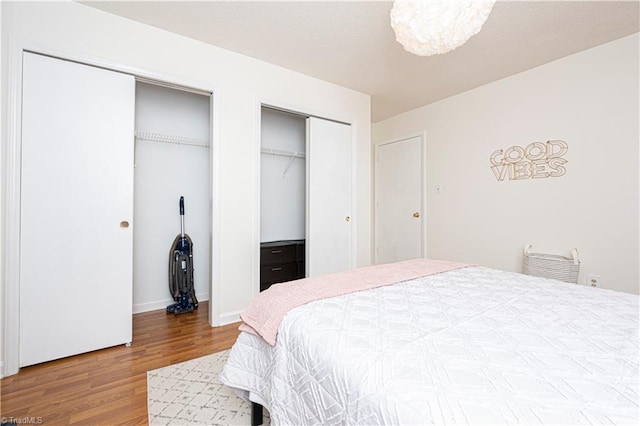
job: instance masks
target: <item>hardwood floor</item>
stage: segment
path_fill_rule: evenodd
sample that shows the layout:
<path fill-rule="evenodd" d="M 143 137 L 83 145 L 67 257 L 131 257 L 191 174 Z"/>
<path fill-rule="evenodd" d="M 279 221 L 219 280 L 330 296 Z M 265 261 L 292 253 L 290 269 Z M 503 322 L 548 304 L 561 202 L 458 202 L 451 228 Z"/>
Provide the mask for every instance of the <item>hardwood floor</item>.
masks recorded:
<path fill-rule="evenodd" d="M 15 375 L 2 379 L 0 413 L 3 422 L 18 419 L 30 418 L 31 423 L 51 424 L 114 425 L 147 425 L 146 371 L 196 358 L 230 348 L 237 339 L 239 323 L 213 328 L 209 326 L 207 319 L 208 303 L 203 301 L 193 314 L 167 315 L 164 310 L 133 315 L 133 343 L 131 347 L 119 346 L 23 368 Z"/>

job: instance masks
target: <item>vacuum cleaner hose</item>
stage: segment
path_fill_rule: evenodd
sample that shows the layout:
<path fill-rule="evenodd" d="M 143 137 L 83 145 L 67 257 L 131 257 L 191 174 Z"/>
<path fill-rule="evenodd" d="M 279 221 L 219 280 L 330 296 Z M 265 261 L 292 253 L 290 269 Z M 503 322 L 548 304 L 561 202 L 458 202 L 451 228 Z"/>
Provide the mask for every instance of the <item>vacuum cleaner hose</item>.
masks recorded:
<path fill-rule="evenodd" d="M 184 275 L 181 273 L 182 269 L 181 261 L 179 259 L 182 253 L 180 249 L 183 243 L 182 238 L 183 238 L 180 234 L 175 237 L 169 252 L 169 264 L 168 273 L 169 291 L 176 302 L 179 299 L 182 286 L 182 291 L 189 291 L 193 303 L 197 304 L 198 303 L 195 297 L 195 292 L 193 289 L 193 275 L 190 268 L 187 269 L 187 282 L 183 284 L 181 277 Z M 184 239 L 185 237 L 188 247 L 192 248 L 192 241 L 188 234 L 185 234 Z"/>

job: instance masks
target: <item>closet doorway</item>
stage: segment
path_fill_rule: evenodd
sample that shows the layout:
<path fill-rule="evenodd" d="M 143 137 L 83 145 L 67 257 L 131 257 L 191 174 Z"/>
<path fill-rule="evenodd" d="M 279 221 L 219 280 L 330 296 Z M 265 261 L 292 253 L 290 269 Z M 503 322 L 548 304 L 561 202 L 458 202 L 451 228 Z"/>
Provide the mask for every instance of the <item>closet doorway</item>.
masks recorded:
<path fill-rule="evenodd" d="M 261 109 L 260 158 L 260 292 L 274 283 L 352 269 L 352 186 L 351 125 L 262 105 Z"/>
<path fill-rule="evenodd" d="M 187 201 L 187 230 L 194 242 L 196 290 L 202 300 L 208 299 L 210 286 L 211 230 L 211 157 L 209 143 L 212 93 L 145 82 L 131 74 L 24 51 L 21 76 L 21 135 L 10 151 L 20 166 L 16 178 L 19 185 L 9 188 L 18 195 L 20 217 L 10 222 L 19 224 L 17 261 L 8 266 L 18 268 L 16 284 L 10 291 L 20 309 L 4 324 L 16 324 L 8 330 L 13 344 L 6 357 L 11 375 L 21 367 L 132 341 L 132 313 L 164 308 L 173 301 L 168 288 L 168 251 L 173 239 L 180 231 L 178 200 L 182 194 Z M 159 248 L 163 256 L 150 256 Z"/>
<path fill-rule="evenodd" d="M 179 198 L 185 196 L 185 231 L 193 241 L 194 286 L 198 301 L 209 300 L 210 272 L 211 201 L 210 174 L 210 94 L 179 88 L 167 87 L 151 82 L 138 81 L 136 82 L 135 129 L 134 206 L 133 249 L 133 313 L 161 309 L 173 303 L 168 287 L 168 269 L 169 249 L 175 236 L 180 233 Z"/>

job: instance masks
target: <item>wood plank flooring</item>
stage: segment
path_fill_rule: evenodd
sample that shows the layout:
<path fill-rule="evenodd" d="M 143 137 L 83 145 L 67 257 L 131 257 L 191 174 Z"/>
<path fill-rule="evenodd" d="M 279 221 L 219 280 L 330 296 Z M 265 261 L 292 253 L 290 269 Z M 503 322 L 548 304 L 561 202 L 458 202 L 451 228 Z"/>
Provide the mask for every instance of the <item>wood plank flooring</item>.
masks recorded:
<path fill-rule="evenodd" d="M 239 323 L 213 328 L 209 326 L 207 318 L 208 302 L 201 302 L 199 308 L 193 314 L 167 315 L 164 310 L 133 315 L 133 343 L 131 347 L 119 346 L 23 368 L 15 375 L 2 379 L 0 413 L 3 422 L 15 419 L 33 418 L 32 423 L 71 425 L 147 425 L 146 371 L 196 358 L 230 348 L 237 339 Z"/>

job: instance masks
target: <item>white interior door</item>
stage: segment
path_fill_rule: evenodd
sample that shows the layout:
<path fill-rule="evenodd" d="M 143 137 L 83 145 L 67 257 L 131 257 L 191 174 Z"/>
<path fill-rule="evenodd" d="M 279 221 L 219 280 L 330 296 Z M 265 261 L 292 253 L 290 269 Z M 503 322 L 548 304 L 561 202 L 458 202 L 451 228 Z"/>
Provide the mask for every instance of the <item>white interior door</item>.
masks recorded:
<path fill-rule="evenodd" d="M 352 229 L 351 206 L 352 187 L 351 156 L 351 126 L 317 118 L 313 117 L 307 119 L 307 204 L 306 263 L 307 277 L 347 270 L 352 268 Z"/>
<path fill-rule="evenodd" d="M 132 228 L 126 224 L 132 220 L 133 186 L 134 77 L 127 75 L 25 52 L 23 64 L 23 104 L 22 125 L 20 287 L 20 367 L 132 341 Z"/>
<path fill-rule="evenodd" d="M 419 136 L 377 146 L 375 175 L 376 181 L 376 237 L 376 263 L 386 263 L 422 257 L 423 237 L 422 184 L 423 178 L 422 163 L 422 140 Z"/>

